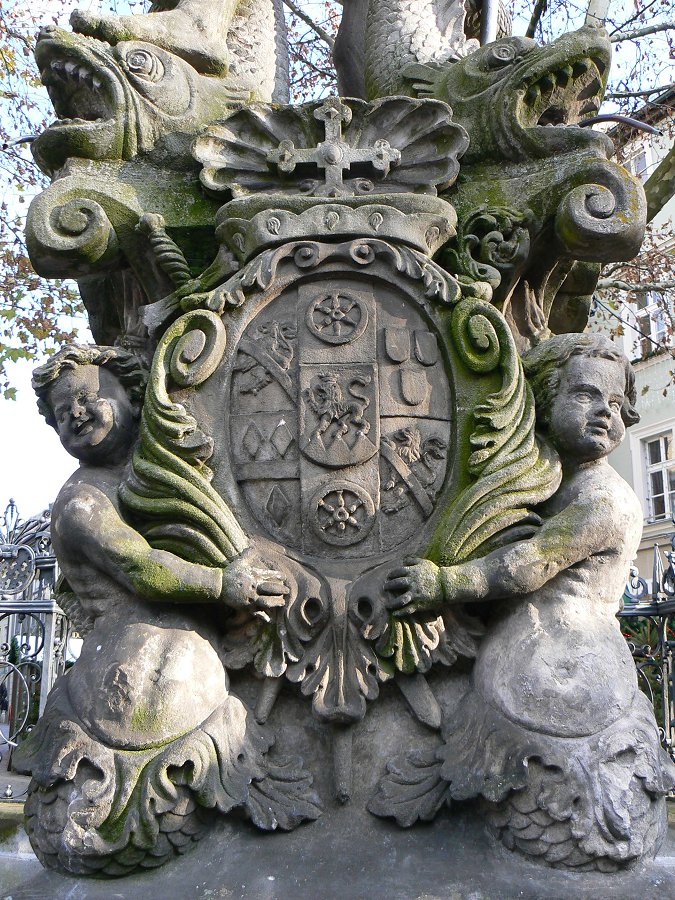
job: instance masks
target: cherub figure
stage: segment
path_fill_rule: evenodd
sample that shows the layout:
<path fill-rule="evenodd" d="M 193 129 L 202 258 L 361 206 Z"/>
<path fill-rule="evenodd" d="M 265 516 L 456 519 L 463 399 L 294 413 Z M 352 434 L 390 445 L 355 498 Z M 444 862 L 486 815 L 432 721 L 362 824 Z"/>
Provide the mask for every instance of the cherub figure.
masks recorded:
<path fill-rule="evenodd" d="M 624 437 L 626 426 L 636 422 L 634 378 L 628 360 L 603 336 L 570 334 L 553 337 L 524 355 L 523 364 L 535 396 L 538 423 L 559 452 L 564 473 L 559 490 L 540 510 L 544 522 L 533 537 L 495 550 L 483 558 L 441 567 L 428 560 L 415 560 L 389 573 L 384 585 L 390 608 L 407 613 L 448 604 L 489 602 L 488 627 L 472 674 L 472 686 L 443 732 L 445 743 L 433 761 L 446 788 L 438 794 L 440 801 L 482 796 L 488 800 L 488 822 L 507 846 L 542 858 L 552 865 L 611 869 L 657 850 L 665 825 L 663 798 L 675 783 L 675 769 L 661 749 L 651 706 L 638 689 L 634 663 L 615 618 L 631 562 L 636 553 L 642 530 L 642 512 L 637 496 L 606 460 Z M 396 816 L 402 824 L 412 824 L 413 817 L 398 815 L 395 805 L 383 799 L 397 777 L 389 774 L 372 806 L 374 813 Z"/>
<path fill-rule="evenodd" d="M 228 676 L 219 656 L 218 634 L 207 613 L 208 606 L 265 610 L 284 604 L 289 589 L 278 571 L 266 567 L 251 548 L 220 568 L 195 564 L 153 547 L 121 517 L 117 493 L 136 436 L 146 375 L 135 356 L 119 348 L 69 345 L 33 374 L 39 408 L 80 466 L 60 491 L 52 513 L 52 540 L 63 573 L 93 625 L 76 665 L 57 681 L 38 726 L 21 749 L 22 769 L 33 774 L 26 810 L 28 829 L 36 854 L 46 866 L 75 873 L 116 875 L 161 863 L 201 836 L 214 809 L 224 813 L 242 806 L 260 828 L 289 828 L 319 813 L 307 776 L 299 769 L 279 786 L 266 752 L 271 743 L 242 702 L 229 692 Z M 273 805 L 258 796 L 268 781 L 277 794 Z"/>
<path fill-rule="evenodd" d="M 621 443 L 627 425 L 637 421 L 632 373 L 622 355 L 610 343 L 596 336 L 565 335 L 550 340 L 524 356 L 523 364 L 535 394 L 539 424 L 548 433 L 562 460 L 563 478 L 560 488 L 544 510 L 544 523 L 534 538 L 501 548 L 482 559 L 442 568 L 425 559 L 391 572 L 384 586 L 391 594 L 388 607 L 409 612 L 450 603 L 471 603 L 523 595 L 539 590 L 572 567 L 584 563 L 590 577 L 607 568 L 602 560 L 611 559 L 617 576 L 603 593 L 613 605 L 622 594 L 627 568 L 635 554 L 641 533 L 642 511 L 633 491 L 607 463 L 607 455 Z M 576 597 L 589 602 L 599 599 L 579 585 L 576 577 L 566 587 Z"/>
<path fill-rule="evenodd" d="M 288 589 L 277 572 L 257 563 L 251 550 L 218 568 L 196 565 L 167 552 L 155 549 L 121 517 L 117 493 L 137 432 L 146 375 L 135 356 L 117 348 L 70 346 L 63 349 L 35 372 L 33 381 L 40 409 L 49 424 L 55 428 L 66 451 L 80 460 L 80 467 L 65 484 L 54 503 L 52 539 L 64 575 L 90 617 L 119 610 L 125 619 L 143 604 L 161 603 L 222 604 L 235 608 L 266 608 L 283 605 Z"/>

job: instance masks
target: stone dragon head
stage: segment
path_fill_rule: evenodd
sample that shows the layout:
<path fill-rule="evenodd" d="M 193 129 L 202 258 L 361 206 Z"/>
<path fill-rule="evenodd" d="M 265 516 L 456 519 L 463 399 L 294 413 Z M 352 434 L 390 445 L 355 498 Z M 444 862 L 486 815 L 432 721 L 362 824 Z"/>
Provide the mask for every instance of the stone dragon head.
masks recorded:
<path fill-rule="evenodd" d="M 113 46 L 103 41 L 49 26 L 39 32 L 35 55 L 42 80 L 47 89 L 58 119 L 33 142 L 33 153 L 40 167 L 50 173 L 59 169 L 69 157 L 78 157 L 92 160 L 115 159 L 129 160 L 139 154 L 153 152 L 160 158 L 174 163 L 184 155 L 189 161 L 190 141 L 202 126 L 248 98 L 248 94 L 230 85 L 227 80 L 202 75 L 187 62 L 169 51 L 143 41 L 124 41 Z"/>
<path fill-rule="evenodd" d="M 412 93 L 422 97 L 432 97 L 449 103 L 453 110 L 453 119 L 466 129 L 470 137 L 470 146 L 464 158 L 464 163 L 490 159 L 521 160 L 525 158 L 541 158 L 594 145 L 611 149 L 608 139 L 600 133 L 572 126 L 597 112 L 606 86 L 611 54 L 611 45 L 605 30 L 585 27 L 544 46 L 526 37 L 509 37 L 484 46 L 465 57 L 439 66 L 413 64 L 404 71 Z"/>

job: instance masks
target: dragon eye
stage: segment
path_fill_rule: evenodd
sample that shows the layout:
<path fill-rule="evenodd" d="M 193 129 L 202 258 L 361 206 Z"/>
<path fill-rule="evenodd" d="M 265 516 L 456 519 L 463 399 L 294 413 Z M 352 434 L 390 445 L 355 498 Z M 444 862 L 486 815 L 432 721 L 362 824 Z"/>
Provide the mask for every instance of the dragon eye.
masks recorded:
<path fill-rule="evenodd" d="M 509 44 L 506 43 L 502 44 L 497 44 L 491 48 L 487 58 L 488 67 L 497 68 L 505 65 L 513 61 L 516 57 L 517 53 L 516 48 Z"/>
<path fill-rule="evenodd" d="M 157 81 L 163 76 L 164 70 L 161 62 L 158 57 L 148 51 L 141 49 L 133 49 L 128 55 L 126 59 L 127 66 L 132 74 L 151 81 Z"/>

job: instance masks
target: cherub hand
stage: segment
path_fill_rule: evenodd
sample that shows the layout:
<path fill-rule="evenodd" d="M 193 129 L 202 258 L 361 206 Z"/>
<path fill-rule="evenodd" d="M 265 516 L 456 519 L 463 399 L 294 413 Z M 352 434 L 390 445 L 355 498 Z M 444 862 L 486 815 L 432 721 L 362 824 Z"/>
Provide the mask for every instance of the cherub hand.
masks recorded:
<path fill-rule="evenodd" d="M 278 570 L 266 567 L 253 549 L 249 548 L 229 563 L 223 571 L 223 579 L 221 596 L 225 604 L 232 608 L 266 610 L 278 607 L 283 607 L 290 590 L 285 578 Z"/>
<path fill-rule="evenodd" d="M 441 576 L 441 569 L 429 560 L 416 558 L 407 558 L 403 566 L 389 572 L 383 586 L 389 596 L 385 595 L 385 605 L 397 615 L 403 615 L 440 606 L 444 600 Z"/>

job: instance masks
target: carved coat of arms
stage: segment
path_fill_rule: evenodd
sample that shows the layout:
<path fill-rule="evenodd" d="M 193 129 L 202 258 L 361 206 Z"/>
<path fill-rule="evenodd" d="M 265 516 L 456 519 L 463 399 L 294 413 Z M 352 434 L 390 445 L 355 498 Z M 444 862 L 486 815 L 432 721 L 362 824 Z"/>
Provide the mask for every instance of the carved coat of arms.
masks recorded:
<path fill-rule="evenodd" d="M 446 416 L 449 390 L 436 337 L 418 313 L 404 301 L 377 304 L 372 288 L 344 274 L 330 283 L 322 281 L 301 286 L 289 302 L 283 294 L 254 318 L 239 342 L 230 399 L 235 473 L 252 512 L 269 535 L 310 557 L 366 559 L 399 546 L 422 526 L 431 513 L 444 473 L 451 428 Z"/>
<path fill-rule="evenodd" d="M 230 669 L 251 665 L 275 688 L 282 676 L 298 683 L 322 719 L 346 723 L 359 720 L 382 683 L 398 673 L 423 675 L 434 663 L 448 664 L 475 651 L 479 625 L 454 613 L 396 616 L 386 609 L 381 588 L 383 570 L 433 545 L 437 559 L 461 559 L 528 515 L 524 505 L 555 475 L 533 441 L 532 408 L 509 329 L 499 312 L 487 301 L 489 285 L 466 287 L 431 261 L 432 254 L 454 233 L 455 211 L 428 186 L 451 184 L 468 140 L 443 103 L 395 98 L 371 104 L 333 99 L 298 108 L 291 117 L 251 106 L 207 131 L 194 145 L 207 191 L 234 196 L 218 212 L 217 231 L 223 250 L 209 271 L 148 311 L 148 320 L 160 322 L 184 312 L 164 334 L 156 351 L 146 416 L 148 440 L 141 440 L 132 477 L 121 493 L 128 509 L 149 513 L 141 498 L 164 491 L 186 493 L 171 530 L 176 547 L 212 562 L 253 540 L 292 587 L 285 608 L 231 620 L 224 639 Z M 406 698 L 427 719 L 429 696 L 419 680 L 406 684 Z M 176 472 L 166 479 L 167 462 L 150 468 L 158 438 Z M 241 268 L 228 278 L 226 259 L 237 256 Z M 187 414 L 186 424 L 177 438 L 175 418 Z M 238 134 L 249 136 L 244 160 Z"/>

